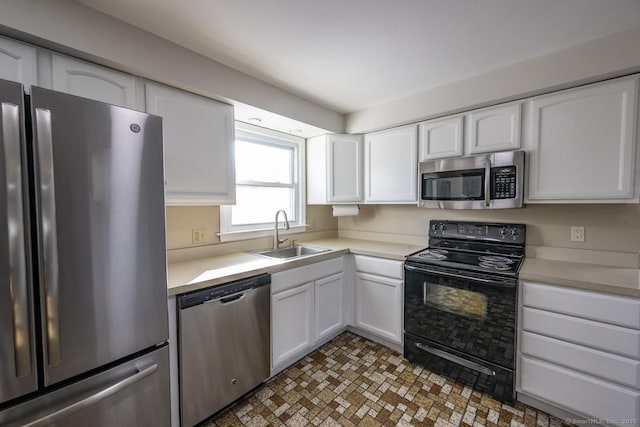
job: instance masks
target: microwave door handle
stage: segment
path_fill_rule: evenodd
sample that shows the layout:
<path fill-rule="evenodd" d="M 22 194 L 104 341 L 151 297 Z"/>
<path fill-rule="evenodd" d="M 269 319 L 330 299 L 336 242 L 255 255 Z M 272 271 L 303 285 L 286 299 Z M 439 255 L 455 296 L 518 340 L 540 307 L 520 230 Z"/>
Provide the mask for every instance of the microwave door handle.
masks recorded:
<path fill-rule="evenodd" d="M 490 206 L 490 186 L 491 166 L 491 162 L 488 158 L 485 161 L 485 171 L 484 184 L 485 206 L 488 207 Z"/>

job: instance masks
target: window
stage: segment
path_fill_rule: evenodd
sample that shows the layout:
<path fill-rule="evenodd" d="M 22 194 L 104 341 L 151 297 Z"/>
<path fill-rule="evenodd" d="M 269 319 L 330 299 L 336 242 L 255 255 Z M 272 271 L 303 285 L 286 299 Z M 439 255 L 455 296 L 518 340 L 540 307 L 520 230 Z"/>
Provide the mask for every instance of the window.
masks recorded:
<path fill-rule="evenodd" d="M 221 206 L 221 231 L 220 235 L 221 241 L 237 240 L 271 235 L 276 213 L 279 209 L 285 209 L 291 228 L 288 232 L 300 232 L 305 230 L 304 187 L 304 139 L 286 134 L 242 123 L 236 121 L 235 161 L 236 183 L 236 206 Z"/>

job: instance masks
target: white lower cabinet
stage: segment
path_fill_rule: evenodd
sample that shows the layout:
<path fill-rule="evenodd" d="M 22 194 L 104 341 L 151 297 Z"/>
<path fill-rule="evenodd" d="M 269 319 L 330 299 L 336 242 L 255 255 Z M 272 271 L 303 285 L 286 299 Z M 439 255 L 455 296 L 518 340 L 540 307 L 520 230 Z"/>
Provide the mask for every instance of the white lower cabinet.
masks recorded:
<path fill-rule="evenodd" d="M 355 313 L 354 326 L 396 344 L 402 344 L 402 314 L 403 292 L 403 275 L 402 262 L 365 256 L 355 255 L 355 262 L 356 269 L 355 278 Z"/>
<path fill-rule="evenodd" d="M 272 274 L 271 292 L 272 374 L 277 373 L 342 331 L 345 326 L 344 297 L 343 257 L 321 262 Z"/>
<path fill-rule="evenodd" d="M 344 324 L 344 309 L 343 274 L 341 273 L 315 281 L 315 337 L 317 341 L 331 336 L 343 328 Z"/>
<path fill-rule="evenodd" d="M 273 366 L 283 363 L 289 358 L 312 346 L 314 342 L 313 320 L 314 306 L 314 291 L 312 282 L 272 295 L 272 346 Z"/>
<path fill-rule="evenodd" d="M 607 424 L 621 424 L 626 420 L 638 419 L 640 415 L 640 315 L 640 298 L 623 297 L 538 283 L 523 282 L 521 288 L 522 292 L 521 329 L 519 335 L 519 380 L 518 393 L 541 401 L 561 409 L 589 419 L 597 419 Z"/>

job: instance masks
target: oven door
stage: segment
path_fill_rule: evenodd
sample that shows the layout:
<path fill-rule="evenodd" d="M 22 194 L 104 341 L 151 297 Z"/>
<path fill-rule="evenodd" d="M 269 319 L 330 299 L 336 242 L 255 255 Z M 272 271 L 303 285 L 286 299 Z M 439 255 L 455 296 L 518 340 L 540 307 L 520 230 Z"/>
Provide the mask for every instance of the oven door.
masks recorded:
<path fill-rule="evenodd" d="M 447 268 L 423 265 L 405 262 L 404 311 L 404 324 L 405 332 L 421 337 L 446 347 L 507 368 L 515 368 L 516 305 L 517 279 L 499 277 Z"/>

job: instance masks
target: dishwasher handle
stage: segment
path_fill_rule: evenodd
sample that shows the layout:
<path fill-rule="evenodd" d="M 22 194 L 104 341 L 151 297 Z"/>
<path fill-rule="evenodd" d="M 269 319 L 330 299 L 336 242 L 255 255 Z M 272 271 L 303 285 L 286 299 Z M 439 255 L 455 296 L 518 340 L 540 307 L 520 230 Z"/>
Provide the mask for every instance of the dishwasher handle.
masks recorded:
<path fill-rule="evenodd" d="M 238 280 L 185 294 L 179 296 L 178 301 L 180 309 L 186 309 L 198 305 L 217 302 L 221 304 L 230 304 L 242 300 L 246 294 L 260 287 L 269 285 L 271 282 L 271 275 L 266 273 L 260 275 Z"/>

